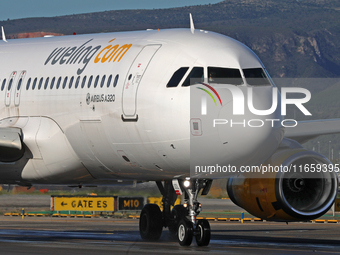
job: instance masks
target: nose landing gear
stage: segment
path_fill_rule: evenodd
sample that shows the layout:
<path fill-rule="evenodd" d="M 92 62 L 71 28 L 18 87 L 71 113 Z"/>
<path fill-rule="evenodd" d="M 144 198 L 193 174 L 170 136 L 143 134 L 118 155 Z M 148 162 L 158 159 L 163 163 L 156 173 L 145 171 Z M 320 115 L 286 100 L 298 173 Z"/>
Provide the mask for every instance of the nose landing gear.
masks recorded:
<path fill-rule="evenodd" d="M 202 210 L 201 204 L 198 202 L 197 198 L 200 191 L 202 190 L 202 195 L 206 195 L 209 191 L 213 180 L 203 180 L 195 179 L 193 180 L 186 180 L 182 182 L 183 183 L 178 185 L 185 191 L 185 200 L 184 207 L 187 208 L 189 217 L 183 217 L 179 223 L 178 228 L 178 240 L 181 246 L 187 246 L 191 244 L 193 236 L 195 237 L 198 246 L 206 246 L 209 244 L 211 235 L 210 225 L 208 221 L 203 219 L 199 220 L 196 219 L 197 216 Z M 173 186 L 176 187 L 176 184 Z"/>
<path fill-rule="evenodd" d="M 141 213 L 139 226 L 140 228 L 140 234 L 143 239 L 150 240 L 157 240 L 160 238 L 163 226 L 169 228 L 170 233 L 176 236 L 180 245 L 185 246 L 189 246 L 192 242 L 194 236 L 198 246 L 206 246 L 209 244 L 211 235 L 210 225 L 208 221 L 203 219 L 197 220 L 196 217 L 202 210 L 201 204 L 197 200 L 197 196 L 202 189 L 202 195 L 207 195 L 210 189 L 213 180 L 201 180 L 197 179 L 191 180 L 178 180 L 176 179 L 171 181 L 165 181 L 163 186 L 162 182 L 157 182 L 157 185 L 163 197 L 163 212 L 161 212 L 158 206 L 153 204 L 149 204 L 145 205 Z M 170 206 L 173 206 L 177 196 L 184 194 L 184 201 L 183 205 L 176 205 L 170 212 Z"/>

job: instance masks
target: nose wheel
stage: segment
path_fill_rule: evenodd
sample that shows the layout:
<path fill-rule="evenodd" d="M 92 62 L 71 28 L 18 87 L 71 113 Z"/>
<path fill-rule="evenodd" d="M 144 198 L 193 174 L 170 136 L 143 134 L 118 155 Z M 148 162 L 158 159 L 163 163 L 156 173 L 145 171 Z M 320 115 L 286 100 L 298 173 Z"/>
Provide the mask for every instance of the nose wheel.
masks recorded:
<path fill-rule="evenodd" d="M 198 246 L 207 246 L 210 242 L 211 234 L 210 225 L 208 221 L 204 219 L 202 220 L 198 220 L 197 224 L 196 225 L 196 231 L 195 236 L 196 242 Z"/>
<path fill-rule="evenodd" d="M 205 195 L 209 192 L 212 182 L 211 180 L 186 180 L 181 183 L 179 181 L 177 188 L 182 188 L 185 192 L 185 202 L 182 208 L 187 210 L 187 216 L 182 213 L 178 215 L 181 217 L 178 224 L 177 233 L 178 241 L 181 246 L 189 246 L 191 243 L 194 236 L 198 246 L 207 246 L 210 242 L 211 234 L 210 223 L 206 220 L 196 220 L 197 215 L 202 211 L 201 204 L 197 200 L 197 196 L 202 189 L 202 195 Z M 173 211 L 173 215 L 177 215 L 177 213 Z M 175 189 L 176 193 L 180 191 Z M 176 187 L 176 185 L 173 186 Z"/>
<path fill-rule="evenodd" d="M 159 189 L 163 197 L 163 210 L 162 213 L 158 205 L 150 204 L 145 205 L 140 216 L 139 228 L 142 239 L 154 241 L 159 239 L 161 235 L 163 227 L 168 227 L 171 234 L 177 237 L 178 241 L 181 246 L 190 246 L 194 237 L 198 246 L 206 246 L 209 244 L 211 236 L 210 223 L 206 220 L 197 220 L 196 217 L 202 210 L 201 205 L 197 200 L 198 193 L 202 190 L 202 195 L 207 195 L 210 189 L 213 180 L 177 180 L 165 181 L 164 185 L 160 182 L 156 182 Z M 169 209 L 174 205 L 177 195 L 181 195 L 184 193 L 185 197 L 184 205 L 177 205 L 173 207 L 172 211 Z"/>
<path fill-rule="evenodd" d="M 186 218 L 186 217 L 188 214 L 188 212 L 186 208 L 185 209 L 183 205 L 175 205 L 172 210 L 171 213 L 171 221 L 168 225 L 168 228 L 170 232 L 173 236 L 177 236 L 179 223 L 182 219 Z"/>
<path fill-rule="evenodd" d="M 185 219 L 181 219 L 178 225 L 178 230 L 177 235 L 179 244 L 182 246 L 187 246 L 191 245 L 193 237 L 193 224 L 189 221 Z"/>
<path fill-rule="evenodd" d="M 210 223 L 206 220 L 199 220 L 196 225 L 196 229 L 194 232 L 193 228 L 193 224 L 189 221 L 185 219 L 183 219 L 179 222 L 178 226 L 178 230 L 177 235 L 179 244 L 182 246 L 190 246 L 192 242 L 193 236 L 195 236 L 196 242 L 198 246 L 206 246 L 209 244 L 211 236 Z"/>

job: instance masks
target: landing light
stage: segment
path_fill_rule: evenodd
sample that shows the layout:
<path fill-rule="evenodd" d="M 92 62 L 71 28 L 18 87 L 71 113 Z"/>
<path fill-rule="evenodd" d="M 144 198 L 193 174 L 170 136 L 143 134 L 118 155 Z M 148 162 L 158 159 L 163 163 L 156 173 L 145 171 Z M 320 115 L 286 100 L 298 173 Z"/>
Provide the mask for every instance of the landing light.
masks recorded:
<path fill-rule="evenodd" d="M 184 187 L 188 188 L 190 185 L 190 181 L 189 180 L 185 180 L 183 184 L 184 186 Z"/>

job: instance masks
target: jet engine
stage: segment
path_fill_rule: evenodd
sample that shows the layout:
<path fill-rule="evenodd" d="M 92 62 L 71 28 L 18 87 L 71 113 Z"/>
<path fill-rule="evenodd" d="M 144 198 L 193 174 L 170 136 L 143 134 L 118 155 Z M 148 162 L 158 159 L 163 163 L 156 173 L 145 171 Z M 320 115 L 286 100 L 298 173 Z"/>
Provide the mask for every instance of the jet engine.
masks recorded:
<path fill-rule="evenodd" d="M 260 167 L 256 169 L 262 170 L 257 173 L 254 167 L 252 173 L 250 168 L 245 172 L 229 179 L 227 185 L 227 191 L 231 200 L 237 205 L 243 208 L 250 213 L 265 220 L 286 221 L 294 221 L 309 220 L 317 218 L 326 213 L 333 204 L 337 194 L 339 181 L 337 173 L 339 169 L 335 166 L 326 158 L 322 155 L 315 152 L 306 150 L 293 140 L 285 140 L 285 148 L 280 148 Z"/>

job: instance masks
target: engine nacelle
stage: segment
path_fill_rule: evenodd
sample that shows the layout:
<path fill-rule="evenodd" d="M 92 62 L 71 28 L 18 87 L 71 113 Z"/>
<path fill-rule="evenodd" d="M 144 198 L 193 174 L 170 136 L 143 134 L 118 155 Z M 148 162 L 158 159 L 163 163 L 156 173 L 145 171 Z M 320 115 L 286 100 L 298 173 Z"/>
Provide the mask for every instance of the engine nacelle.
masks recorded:
<path fill-rule="evenodd" d="M 280 221 L 291 221 L 310 220 L 319 217 L 327 212 L 333 204 L 337 194 L 339 180 L 337 173 L 333 170 L 326 169 L 332 164 L 328 159 L 317 153 L 300 148 L 288 148 L 280 149 L 267 160 L 263 165 L 278 166 L 282 166 L 281 169 L 291 169 L 287 172 L 281 171 L 262 174 L 263 173 L 245 173 L 229 179 L 227 185 L 227 189 L 230 199 L 237 205 L 243 208 L 250 213 L 262 219 Z M 320 164 L 324 166 L 321 169 Z"/>

